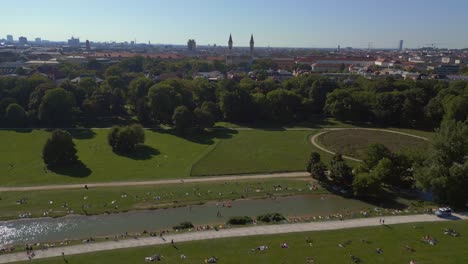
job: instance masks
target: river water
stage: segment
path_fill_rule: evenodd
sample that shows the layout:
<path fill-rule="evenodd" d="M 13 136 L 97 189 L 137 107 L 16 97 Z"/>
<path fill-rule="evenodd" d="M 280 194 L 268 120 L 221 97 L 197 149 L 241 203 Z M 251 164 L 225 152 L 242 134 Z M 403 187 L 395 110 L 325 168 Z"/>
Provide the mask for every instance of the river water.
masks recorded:
<path fill-rule="evenodd" d="M 331 214 L 342 213 L 346 210 L 356 211 L 371 208 L 371 205 L 358 200 L 346 199 L 332 195 L 306 195 L 302 196 L 292 196 L 273 199 L 241 200 L 230 202 L 231 208 L 223 207 L 222 203 L 210 202 L 202 205 L 145 211 L 134 211 L 123 213 L 105 215 L 87 216 L 76 215 L 59 218 L 47 218 L 25 219 L 0 222 L 0 246 L 53 241 L 61 241 L 67 239 L 78 239 L 102 236 L 111 236 L 127 232 L 132 233 L 146 231 L 155 231 L 163 229 L 168 229 L 177 224 L 184 221 L 191 221 L 194 225 L 223 224 L 232 216 L 249 216 L 253 217 L 266 213 L 278 212 L 286 216 L 323 216 Z M 222 215 L 218 217 L 218 211 Z"/>

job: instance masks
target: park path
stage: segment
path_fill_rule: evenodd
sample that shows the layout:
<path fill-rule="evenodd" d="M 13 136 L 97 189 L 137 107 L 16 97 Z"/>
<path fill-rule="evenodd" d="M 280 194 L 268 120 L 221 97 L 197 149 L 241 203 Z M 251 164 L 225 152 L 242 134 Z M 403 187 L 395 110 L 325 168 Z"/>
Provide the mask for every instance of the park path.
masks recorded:
<path fill-rule="evenodd" d="M 147 181 L 114 182 L 92 183 L 71 184 L 55 185 L 28 186 L 20 187 L 0 187 L 0 192 L 23 191 L 51 190 L 62 189 L 73 189 L 84 188 L 85 184 L 88 188 L 103 187 L 123 187 L 130 186 L 161 185 L 170 184 L 193 183 L 213 182 L 222 181 L 231 181 L 255 179 L 291 178 L 304 177 L 310 176 L 310 174 L 306 172 L 287 172 L 289 173 L 253 174 L 235 175 L 215 176 L 211 176 L 195 178 L 171 179 Z"/>
<path fill-rule="evenodd" d="M 318 133 L 313 135 L 310 139 L 311 144 L 315 147 L 323 151 L 332 155 L 335 155 L 335 152 L 329 150 L 323 147 L 317 143 L 317 138 L 324 134 L 334 131 L 341 130 L 363 130 L 376 131 L 385 132 L 403 135 L 412 137 L 427 141 L 429 140 L 428 138 L 411 134 L 403 132 L 385 129 L 369 128 L 325 128 L 324 131 Z M 358 159 L 348 156 L 343 155 L 343 158 L 357 162 L 363 162 L 363 160 Z"/>
<path fill-rule="evenodd" d="M 35 259 L 37 259 L 62 256 L 62 252 L 67 256 L 71 255 L 101 251 L 146 246 L 168 244 L 173 240 L 176 243 L 181 242 L 203 240 L 222 238 L 251 236 L 258 235 L 266 235 L 315 231 L 333 230 L 351 228 L 376 226 L 380 225 L 378 216 L 373 218 L 363 218 L 340 221 L 329 221 L 291 224 L 271 225 L 226 229 L 218 231 L 212 230 L 208 231 L 190 232 L 165 236 L 165 241 L 158 237 L 148 237 L 137 239 L 130 239 L 118 241 L 113 241 L 85 244 L 71 246 L 58 248 L 51 248 L 45 251 L 36 251 Z M 439 218 L 434 215 L 423 214 L 417 215 L 393 216 L 384 217 L 386 225 L 390 225 L 408 223 L 448 221 L 457 219 L 468 220 L 467 215 L 462 215 L 454 214 L 452 219 L 447 219 Z M 28 260 L 27 256 L 25 252 L 0 255 L 0 263 L 5 263 Z M 213 253 L 206 252 L 207 256 Z M 146 256 L 141 256 L 142 260 Z"/>

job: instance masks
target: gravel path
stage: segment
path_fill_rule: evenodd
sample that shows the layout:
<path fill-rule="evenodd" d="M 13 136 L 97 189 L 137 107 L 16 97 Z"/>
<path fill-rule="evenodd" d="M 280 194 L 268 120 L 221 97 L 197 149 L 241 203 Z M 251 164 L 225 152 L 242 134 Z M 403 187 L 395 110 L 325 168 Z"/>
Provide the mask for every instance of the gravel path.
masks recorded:
<path fill-rule="evenodd" d="M 157 237 L 149 237 L 136 240 L 130 239 L 116 242 L 114 241 L 77 245 L 59 248 L 52 248 L 45 251 L 36 251 L 35 259 L 61 256 L 63 251 L 65 256 L 100 251 L 145 246 L 166 244 L 173 240 L 177 242 L 193 241 L 232 237 L 240 237 L 258 235 L 315 231 L 332 230 L 361 227 L 376 226 L 380 225 L 378 216 L 377 218 L 364 218 L 339 221 L 332 221 L 275 225 L 258 226 L 228 229 L 217 231 L 209 231 L 191 232 L 180 234 L 169 235 L 165 237 L 165 241 Z M 434 215 L 422 214 L 418 215 L 396 216 L 385 217 L 385 223 L 388 225 L 407 223 L 426 222 L 449 221 L 451 219 L 445 219 L 439 218 Z M 21 252 L 4 255 L 0 255 L 0 263 L 5 263 L 28 260 L 27 256 L 25 252 Z M 452 220 L 459 219 L 468 220 L 467 216 L 455 214 L 452 218 Z M 141 256 L 142 259 L 146 256 Z"/>
<path fill-rule="evenodd" d="M 156 185 L 188 183 L 213 182 L 220 181 L 230 181 L 254 179 L 288 178 L 303 177 L 311 176 L 306 172 L 290 172 L 288 173 L 256 174 L 233 175 L 204 177 L 196 178 L 174 179 L 146 181 L 118 182 L 92 183 L 73 184 L 55 185 L 29 186 L 23 187 L 0 187 L 0 192 L 17 191 L 29 191 L 44 190 L 67 189 L 74 189 L 83 188 L 86 184 L 88 188 L 101 187 L 112 187 L 133 186 Z"/>

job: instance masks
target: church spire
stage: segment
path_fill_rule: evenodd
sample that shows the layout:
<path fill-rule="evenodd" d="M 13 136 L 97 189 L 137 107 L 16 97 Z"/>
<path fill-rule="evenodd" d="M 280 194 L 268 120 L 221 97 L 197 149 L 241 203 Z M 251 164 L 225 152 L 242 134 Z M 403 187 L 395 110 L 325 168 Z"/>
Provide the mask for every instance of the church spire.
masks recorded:
<path fill-rule="evenodd" d="M 232 35 L 230 34 L 228 43 L 229 49 L 230 50 L 232 50 L 233 46 L 233 44 Z"/>
<path fill-rule="evenodd" d="M 250 44 L 250 50 L 251 56 L 253 56 L 254 46 L 254 41 L 253 34 L 251 35 Z"/>

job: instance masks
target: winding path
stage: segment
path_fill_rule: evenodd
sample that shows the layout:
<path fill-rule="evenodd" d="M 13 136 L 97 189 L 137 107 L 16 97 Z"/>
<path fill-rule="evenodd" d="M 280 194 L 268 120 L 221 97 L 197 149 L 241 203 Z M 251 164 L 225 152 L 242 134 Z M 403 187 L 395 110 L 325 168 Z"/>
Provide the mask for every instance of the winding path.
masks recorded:
<path fill-rule="evenodd" d="M 311 144 L 315 147 L 323 151 L 332 155 L 335 155 L 335 152 L 333 152 L 321 146 L 317 143 L 317 138 L 324 134 L 329 133 L 333 131 L 344 130 L 365 130 L 374 131 L 385 132 L 403 135 L 416 138 L 423 140 L 428 141 L 429 139 L 425 137 L 414 135 L 407 133 L 403 132 L 384 129 L 366 128 L 329 128 L 325 129 L 322 129 L 326 131 L 323 131 L 312 136 L 310 139 Z M 358 159 L 348 156 L 343 155 L 343 158 L 357 162 L 363 162 L 363 160 Z"/>
<path fill-rule="evenodd" d="M 88 188 L 103 187 L 117 187 L 134 186 L 157 185 L 189 183 L 215 182 L 218 181 L 231 181 L 255 179 L 289 178 L 306 177 L 311 175 L 306 172 L 290 172 L 288 173 L 254 174 L 236 175 L 214 176 L 195 178 L 172 179 L 148 181 L 114 182 L 92 183 L 71 184 L 55 185 L 28 186 L 22 187 L 0 187 L 0 192 L 25 191 L 49 190 L 64 189 L 73 189 L 84 188 L 85 184 Z"/>
<path fill-rule="evenodd" d="M 210 230 L 212 231 L 189 232 L 180 234 L 169 235 L 165 237 L 165 241 L 157 237 L 147 237 L 136 240 L 130 239 L 116 242 L 114 241 L 85 244 L 71 246 L 58 248 L 51 248 L 45 251 L 36 251 L 35 259 L 37 259 L 62 256 L 62 251 L 66 256 L 78 254 L 109 250 L 146 246 L 168 244 L 172 240 L 179 242 L 203 240 L 234 237 L 241 237 L 259 235 L 266 235 L 286 233 L 332 230 L 351 228 L 376 226 L 380 225 L 378 216 L 377 218 L 364 218 L 339 221 L 331 221 L 276 225 L 257 226 L 240 228 L 226 229 L 218 231 Z M 434 215 L 421 214 L 419 215 L 393 216 L 385 217 L 385 224 L 390 225 L 406 223 L 427 222 L 450 221 L 451 220 L 439 218 Z M 27 256 L 25 252 L 21 252 L 4 255 L 0 255 L 0 263 L 5 263 L 28 260 Z M 463 215 L 454 215 L 452 219 L 459 219 L 468 220 L 468 217 Z"/>

